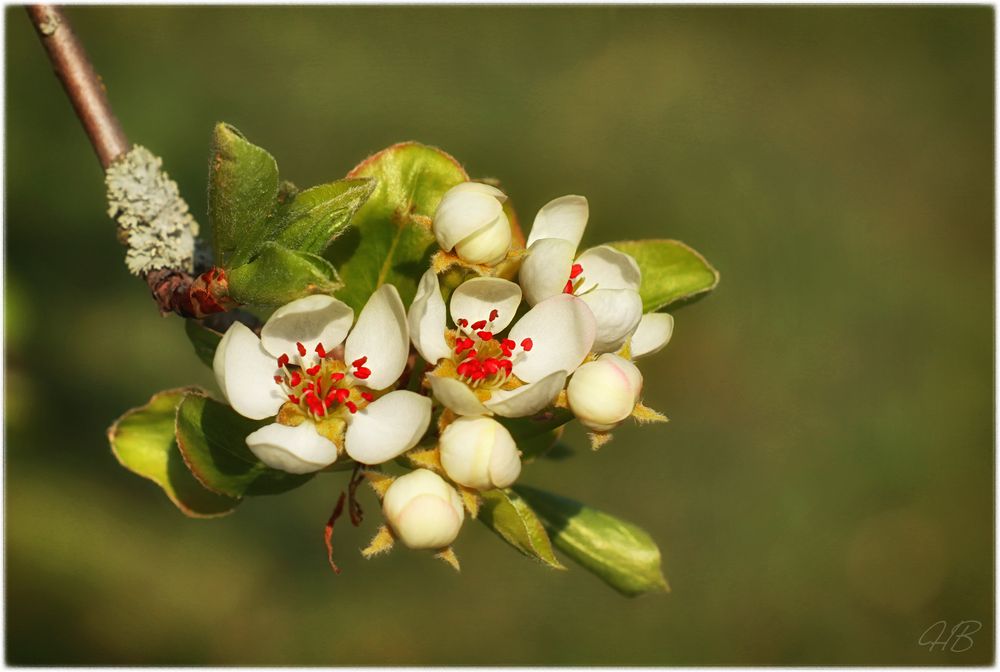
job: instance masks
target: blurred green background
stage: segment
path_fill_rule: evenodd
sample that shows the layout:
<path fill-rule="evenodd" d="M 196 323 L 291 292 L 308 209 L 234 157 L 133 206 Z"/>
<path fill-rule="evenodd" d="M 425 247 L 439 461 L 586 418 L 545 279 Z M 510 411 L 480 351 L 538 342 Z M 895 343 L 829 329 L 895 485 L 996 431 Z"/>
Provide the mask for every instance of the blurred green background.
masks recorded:
<path fill-rule="evenodd" d="M 276 155 L 284 175 L 302 186 L 337 178 L 368 154 L 398 140 L 415 139 L 449 150 L 476 176 L 500 177 L 527 224 L 543 202 L 568 192 L 588 195 L 592 218 L 585 244 L 634 237 L 678 237 L 705 254 L 722 271 L 722 284 L 710 298 L 678 312 L 674 342 L 644 364 L 647 402 L 673 418 L 666 426 L 626 427 L 600 453 L 590 453 L 583 432 L 573 431 L 574 458 L 533 464 L 522 479 L 593 504 L 648 528 L 663 550 L 673 593 L 625 600 L 578 567 L 556 574 L 521 557 L 477 523 L 467 525 L 457 544 L 462 575 L 426 555 L 402 551 L 367 563 L 358 554 L 377 523 L 373 498 L 362 529 L 337 528 L 339 577 L 326 567 L 321 530 L 345 476 L 328 475 L 289 495 L 246 501 L 232 517 L 209 521 L 186 520 L 154 486 L 117 466 L 103 434 L 115 416 L 161 389 L 212 380 L 190 350 L 179 319 L 159 317 L 141 282 L 127 275 L 104 204 L 101 171 L 21 8 L 6 8 L 6 656 L 12 664 L 476 665 L 985 664 L 993 658 L 993 124 L 993 9 L 989 7 L 315 7 L 145 8 L 121 6 L 69 9 L 130 138 L 159 152 L 203 225 L 209 137 L 215 121 L 228 120 Z M 939 620 L 982 622 L 968 652 L 930 652 L 916 643 L 926 628 Z"/>

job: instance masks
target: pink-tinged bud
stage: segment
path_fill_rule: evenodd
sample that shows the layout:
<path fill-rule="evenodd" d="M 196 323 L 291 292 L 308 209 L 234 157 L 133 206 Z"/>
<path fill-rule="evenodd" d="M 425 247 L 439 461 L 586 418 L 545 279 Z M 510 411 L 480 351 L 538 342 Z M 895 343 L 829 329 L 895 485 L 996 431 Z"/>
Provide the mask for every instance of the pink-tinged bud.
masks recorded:
<path fill-rule="evenodd" d="M 464 511 L 459 494 L 438 475 L 426 469 L 418 469 L 396 479 L 389 487 L 383 499 L 383 514 L 399 539 L 408 547 L 414 549 L 439 549 L 448 546 L 457 536 L 464 518 Z"/>
<path fill-rule="evenodd" d="M 506 197 L 500 190 L 485 184 L 473 182 L 465 182 L 454 187 L 445 193 L 433 217 L 432 229 L 442 249 L 455 252 L 462 260 L 472 264 L 497 264 L 505 258 L 511 245 L 512 237 L 509 222 L 501 207 Z"/>
<path fill-rule="evenodd" d="M 454 481 L 463 485 L 481 490 L 507 487 L 516 481 L 521 471 L 520 457 L 514 440 L 506 428 L 491 418 L 480 416 L 465 416 L 459 418 L 446 427 L 440 438 L 441 461 L 447 475 Z"/>
<path fill-rule="evenodd" d="M 609 431 L 630 416 L 641 394 L 643 379 L 638 369 L 633 363 L 614 354 L 608 353 L 600 356 L 597 360 L 583 364 L 574 373 L 567 388 L 568 401 L 571 410 L 584 426 L 595 431 Z"/>

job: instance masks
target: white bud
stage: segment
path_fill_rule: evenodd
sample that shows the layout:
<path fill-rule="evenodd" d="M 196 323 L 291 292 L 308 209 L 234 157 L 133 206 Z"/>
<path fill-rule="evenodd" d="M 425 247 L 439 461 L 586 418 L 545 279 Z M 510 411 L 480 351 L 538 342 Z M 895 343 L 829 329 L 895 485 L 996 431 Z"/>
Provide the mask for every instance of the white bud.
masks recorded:
<path fill-rule="evenodd" d="M 434 215 L 432 228 L 440 246 L 447 251 L 453 250 L 465 262 L 477 264 L 496 264 L 504 259 L 510 247 L 512 238 L 509 222 L 501 207 L 507 197 L 499 190 L 483 183 L 465 182 L 454 187 L 445 193 Z"/>
<path fill-rule="evenodd" d="M 567 388 L 569 406 L 577 418 L 587 427 L 595 431 L 608 431 L 630 416 L 641 393 L 643 380 L 640 372 L 634 363 L 608 352 L 596 360 L 582 365 L 574 373 Z"/>
<path fill-rule="evenodd" d="M 447 547 L 457 536 L 464 518 L 464 511 L 459 494 L 438 475 L 426 469 L 418 469 L 396 479 L 388 488 L 383 499 L 383 514 L 395 533 L 407 547 L 415 549 L 437 549 Z"/>
<path fill-rule="evenodd" d="M 440 452 L 441 462 L 448 476 L 454 481 L 468 487 L 484 490 L 507 487 L 515 482 L 521 471 L 520 457 L 514 440 L 507 429 L 497 421 L 483 416 L 463 416 L 451 423 L 442 433 L 440 439 Z"/>

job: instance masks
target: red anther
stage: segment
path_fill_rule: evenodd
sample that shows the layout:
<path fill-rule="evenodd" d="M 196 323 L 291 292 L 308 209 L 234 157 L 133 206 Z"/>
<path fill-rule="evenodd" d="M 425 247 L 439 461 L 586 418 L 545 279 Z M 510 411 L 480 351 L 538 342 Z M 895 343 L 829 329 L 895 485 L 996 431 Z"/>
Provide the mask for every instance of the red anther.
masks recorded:
<path fill-rule="evenodd" d="M 322 365 L 318 364 L 314 366 L 307 369 L 306 368 L 306 373 L 311 376 L 315 376 L 319 371 Z"/>
<path fill-rule="evenodd" d="M 567 280 L 566 284 L 563 289 L 563 293 L 568 294 L 572 294 L 573 292 L 573 285 L 571 280 Z"/>
<path fill-rule="evenodd" d="M 508 376 L 512 374 L 512 364 L 510 360 L 505 359 L 503 360 L 499 360 L 498 363 L 499 367 L 505 371 Z"/>
<path fill-rule="evenodd" d="M 357 412 L 357 407 L 355 403 L 347 400 L 346 405 L 347 409 L 348 407 L 349 412 L 353 414 Z"/>
<path fill-rule="evenodd" d="M 331 389 L 324 398 L 323 403 L 328 410 L 332 404 L 336 402 L 337 393 L 337 389 Z"/>
<path fill-rule="evenodd" d="M 500 366 L 498 360 L 494 358 L 487 358 L 483 363 L 483 367 L 487 375 L 493 375 L 499 370 Z"/>
<path fill-rule="evenodd" d="M 475 342 L 470 338 L 460 338 L 456 340 L 456 346 L 455 350 L 456 354 L 461 354 L 464 350 L 473 348 L 475 346 Z"/>
<path fill-rule="evenodd" d="M 304 391 L 308 391 L 316 389 L 315 388 L 315 382 L 308 382 L 303 388 Z"/>
<path fill-rule="evenodd" d="M 289 395 L 289 401 L 296 405 L 300 403 L 300 398 L 294 395 Z"/>
<path fill-rule="evenodd" d="M 345 374 L 340 372 L 335 372 L 331 374 L 330 379 L 335 382 L 338 382 L 342 380 L 345 376 Z"/>
<path fill-rule="evenodd" d="M 305 347 L 301 342 L 297 342 L 296 345 L 298 351 L 300 356 L 305 356 L 307 351 Z"/>
<path fill-rule="evenodd" d="M 480 331 L 476 334 L 481 340 L 485 341 L 489 341 L 493 339 L 493 334 L 488 331 Z"/>
<path fill-rule="evenodd" d="M 486 326 L 487 322 L 486 320 L 482 320 L 472 323 L 471 328 L 474 332 L 482 329 Z"/>
<path fill-rule="evenodd" d="M 317 415 L 321 415 L 325 414 L 325 408 L 315 394 L 311 391 L 309 391 L 304 398 L 307 405 L 312 412 Z"/>
<path fill-rule="evenodd" d="M 516 346 L 516 342 L 511 339 L 503 339 L 501 343 L 501 348 L 507 350 L 513 350 Z"/>
<path fill-rule="evenodd" d="M 471 373 L 470 377 L 474 380 L 480 380 L 484 379 L 486 375 L 484 371 L 480 368 Z"/>
<path fill-rule="evenodd" d="M 526 351 L 530 351 L 533 346 L 533 342 L 531 338 L 526 338 L 521 341 L 521 345 L 522 349 Z"/>
<path fill-rule="evenodd" d="M 301 383 L 302 379 L 301 375 L 298 371 L 294 371 L 291 373 L 290 386 L 293 387 L 297 387 Z"/>
<path fill-rule="evenodd" d="M 500 312 L 496 309 L 492 309 L 489 315 L 489 322 L 496 320 Z"/>
<path fill-rule="evenodd" d="M 322 343 L 318 343 L 315 349 L 316 353 L 322 358 L 327 358 L 327 353 Z"/>
<path fill-rule="evenodd" d="M 287 354 L 283 354 L 278 357 L 277 364 L 279 368 L 286 367 L 289 363 L 289 357 Z"/>
<path fill-rule="evenodd" d="M 374 400 L 374 396 L 372 393 L 368 392 L 361 392 L 361 397 L 366 401 L 370 403 Z"/>
<path fill-rule="evenodd" d="M 571 268 L 570 279 L 574 279 L 578 277 L 583 271 L 582 264 L 573 264 Z"/>
<path fill-rule="evenodd" d="M 367 356 L 364 356 L 352 362 L 352 366 L 355 367 L 363 367 L 364 365 L 367 361 Z"/>
<path fill-rule="evenodd" d="M 468 326 L 468 320 L 467 320 L 463 318 L 459 318 L 456 323 L 463 328 Z"/>
<path fill-rule="evenodd" d="M 336 400 L 340 403 L 344 403 L 348 399 L 350 395 L 350 391 L 345 388 L 338 388 L 336 391 Z"/>
<path fill-rule="evenodd" d="M 367 379 L 371 374 L 370 368 L 362 367 L 358 367 L 353 374 L 355 378 L 362 379 Z"/>
<path fill-rule="evenodd" d="M 282 376 L 276 375 L 275 374 L 274 379 L 275 383 L 280 384 L 284 383 L 284 379 Z"/>
<path fill-rule="evenodd" d="M 467 360 L 476 358 L 477 354 L 475 350 L 469 350 L 467 354 L 466 353 L 466 358 Z"/>

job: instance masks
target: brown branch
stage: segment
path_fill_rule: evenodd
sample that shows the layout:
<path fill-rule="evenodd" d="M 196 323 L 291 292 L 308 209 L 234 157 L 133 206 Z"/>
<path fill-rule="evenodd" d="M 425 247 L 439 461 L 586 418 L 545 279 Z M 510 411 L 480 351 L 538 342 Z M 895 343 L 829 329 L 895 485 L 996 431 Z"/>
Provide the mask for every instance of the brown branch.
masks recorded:
<path fill-rule="evenodd" d="M 111 110 L 103 85 L 61 9 L 50 5 L 29 5 L 26 9 L 50 58 L 56 75 L 62 84 L 96 152 L 101 165 L 106 169 L 114 159 L 127 151 L 130 146 L 119 122 Z"/>

